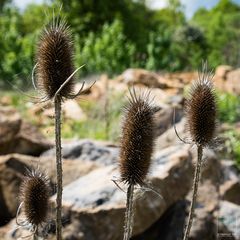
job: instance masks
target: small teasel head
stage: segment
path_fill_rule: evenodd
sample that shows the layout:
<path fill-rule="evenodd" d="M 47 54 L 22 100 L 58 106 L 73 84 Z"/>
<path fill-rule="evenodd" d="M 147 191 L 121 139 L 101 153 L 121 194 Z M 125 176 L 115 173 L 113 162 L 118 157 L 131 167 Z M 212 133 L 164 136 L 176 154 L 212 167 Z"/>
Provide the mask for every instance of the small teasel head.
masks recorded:
<path fill-rule="evenodd" d="M 216 124 L 217 107 L 216 102 L 216 95 L 213 86 L 212 79 L 213 75 L 207 69 L 206 62 L 203 66 L 202 73 L 199 73 L 199 78 L 192 86 L 190 91 L 190 95 L 186 103 L 186 108 L 187 124 L 190 135 L 192 141 L 199 146 L 205 147 L 212 143 L 215 136 Z"/>
<path fill-rule="evenodd" d="M 20 189 L 20 197 L 22 204 L 23 212 L 26 219 L 26 222 L 30 224 L 35 228 L 42 224 L 46 221 L 48 214 L 49 206 L 50 190 L 49 181 L 47 177 L 37 169 L 36 170 L 28 171 L 26 176 L 24 177 L 23 182 Z"/>
<path fill-rule="evenodd" d="M 37 87 L 42 93 L 46 101 L 47 100 L 52 99 L 61 86 L 69 77 L 73 72 L 74 67 L 73 64 L 73 44 L 72 39 L 71 32 L 68 26 L 64 20 L 59 17 L 55 17 L 51 23 L 47 25 L 41 34 L 39 42 L 37 48 L 36 60 L 37 64 L 36 66 L 37 78 Z M 72 76 L 69 82 L 62 88 L 58 95 L 61 99 L 70 97 L 73 93 L 74 89 L 74 79 Z"/>
<path fill-rule="evenodd" d="M 137 184 L 142 185 L 149 170 L 153 150 L 154 146 L 154 138 L 155 140 L 154 131 L 154 117 L 155 109 L 152 105 L 152 103 L 149 98 L 149 93 L 141 94 L 137 95 L 134 89 L 130 93 L 129 101 L 125 109 L 125 116 L 123 122 L 122 129 L 122 133 L 120 145 L 120 167 L 121 181 L 122 181 L 130 185 L 133 184 L 133 185 Z"/>

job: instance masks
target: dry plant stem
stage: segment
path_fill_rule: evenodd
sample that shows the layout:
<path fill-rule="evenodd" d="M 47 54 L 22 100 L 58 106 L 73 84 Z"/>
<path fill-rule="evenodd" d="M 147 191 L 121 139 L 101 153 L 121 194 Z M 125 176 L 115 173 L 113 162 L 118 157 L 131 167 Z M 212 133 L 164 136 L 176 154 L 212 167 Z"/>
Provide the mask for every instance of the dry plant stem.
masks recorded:
<path fill-rule="evenodd" d="M 33 235 L 33 240 L 38 240 L 38 228 L 37 226 L 36 230 Z"/>
<path fill-rule="evenodd" d="M 127 201 L 126 205 L 125 220 L 124 232 L 124 236 L 123 240 L 129 240 L 132 234 L 133 224 L 133 203 L 134 185 L 132 184 L 130 184 L 127 191 Z"/>
<path fill-rule="evenodd" d="M 194 210 L 196 202 L 197 197 L 198 187 L 200 179 L 201 168 L 202 164 L 202 156 L 203 148 L 202 146 L 198 146 L 197 153 L 198 151 L 197 165 L 195 169 L 194 179 L 193 186 L 193 192 L 192 199 L 190 207 L 190 211 L 189 213 L 188 220 L 184 235 L 184 240 L 187 240 L 189 236 L 193 220 L 194 214 Z"/>
<path fill-rule="evenodd" d="M 56 232 L 57 240 L 62 240 L 62 224 L 61 220 L 62 202 L 62 163 L 61 144 L 61 99 L 59 96 L 55 96 L 54 102 L 55 106 L 55 133 L 56 153 L 56 158 L 57 178 L 57 190 L 56 209 Z"/>

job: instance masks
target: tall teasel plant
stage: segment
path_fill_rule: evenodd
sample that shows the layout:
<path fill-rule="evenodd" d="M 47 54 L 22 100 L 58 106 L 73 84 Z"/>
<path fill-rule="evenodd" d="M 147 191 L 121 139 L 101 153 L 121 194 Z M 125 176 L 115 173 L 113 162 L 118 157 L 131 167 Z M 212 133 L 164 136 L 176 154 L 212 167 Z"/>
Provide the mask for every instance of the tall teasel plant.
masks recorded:
<path fill-rule="evenodd" d="M 34 240 L 38 239 L 38 228 L 46 222 L 48 214 L 49 207 L 50 189 L 49 178 L 38 169 L 32 169 L 27 172 L 26 176 L 24 176 L 22 184 L 20 188 L 20 198 L 21 202 L 17 214 L 16 221 L 19 226 L 23 226 L 30 225 L 33 233 L 33 238 Z M 25 220 L 20 222 L 18 216 L 22 207 Z"/>
<path fill-rule="evenodd" d="M 203 153 L 203 149 L 212 145 L 213 145 L 215 139 L 216 125 L 217 127 L 216 119 L 217 113 L 216 96 L 213 85 L 212 80 L 213 76 L 211 72 L 208 71 L 206 62 L 203 65 L 202 73 L 199 73 L 199 79 L 192 85 L 189 96 L 186 103 L 186 114 L 188 131 L 191 138 L 191 142 L 197 146 L 197 163 L 195 169 L 193 184 L 193 192 L 188 219 L 184 234 L 184 240 L 187 240 L 189 236 L 193 220 L 194 212 L 194 208 L 196 203 L 198 188 L 200 177 L 203 159 L 202 158 Z"/>
<path fill-rule="evenodd" d="M 123 121 L 121 141 L 120 144 L 120 169 L 121 181 L 128 185 L 127 193 L 127 197 L 125 217 L 124 236 L 124 240 L 129 240 L 132 234 L 133 220 L 133 206 L 134 188 L 136 185 L 145 186 L 145 179 L 150 167 L 152 154 L 154 146 L 154 117 L 155 109 L 149 99 L 149 94 L 140 94 L 138 97 L 137 95 L 134 89 L 130 92 L 130 96 L 128 104 L 125 108 L 125 117 Z"/>
<path fill-rule="evenodd" d="M 73 58 L 73 45 L 71 31 L 63 18 L 56 17 L 45 28 L 42 32 L 37 46 L 36 63 L 36 68 L 37 78 L 36 87 L 41 93 L 43 101 L 51 100 L 54 102 L 55 110 L 55 133 L 56 153 L 57 187 L 56 212 L 56 234 L 58 240 L 62 239 L 61 229 L 62 227 L 61 219 L 62 199 L 62 166 L 61 143 L 61 104 L 64 99 L 72 99 L 81 94 L 84 84 L 83 82 L 81 89 L 76 93 L 74 93 L 74 75 L 82 66 L 74 71 Z"/>

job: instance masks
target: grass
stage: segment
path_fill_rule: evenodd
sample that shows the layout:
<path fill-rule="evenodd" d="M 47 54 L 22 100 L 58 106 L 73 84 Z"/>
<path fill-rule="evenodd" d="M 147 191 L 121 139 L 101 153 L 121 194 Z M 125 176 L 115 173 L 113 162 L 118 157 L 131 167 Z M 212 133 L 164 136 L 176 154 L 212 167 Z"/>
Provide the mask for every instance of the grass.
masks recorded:
<path fill-rule="evenodd" d="M 62 137 L 66 139 L 77 138 L 87 138 L 101 140 L 109 140 L 117 143 L 120 132 L 120 128 L 121 118 L 122 109 L 126 100 L 123 94 L 118 93 L 114 93 L 109 96 L 108 118 L 110 123 L 108 137 L 106 131 L 106 127 L 104 107 L 104 100 L 80 100 L 79 104 L 83 111 L 87 116 L 87 121 L 76 121 L 69 119 L 63 119 L 62 124 Z M 2 96 L 8 98 L 9 104 L 18 110 L 23 118 L 34 125 L 38 125 L 43 134 L 50 138 L 54 136 L 54 118 L 47 118 L 44 120 L 44 124 L 41 124 L 38 116 L 36 116 L 29 114 L 29 108 L 28 104 L 30 104 L 31 100 L 29 97 L 25 96 L 19 92 L 9 91 L 5 91 Z"/>
<path fill-rule="evenodd" d="M 219 118 L 220 121 L 222 122 L 226 122 L 231 124 L 236 122 L 239 121 L 240 121 L 240 98 L 237 96 L 229 93 L 225 93 L 217 92 L 218 100 Z"/>
<path fill-rule="evenodd" d="M 117 143 L 119 137 L 120 131 L 121 115 L 123 106 L 126 100 L 123 94 L 110 94 L 109 99 L 108 116 L 110 124 L 109 128 L 109 132 L 107 135 L 104 107 L 104 101 L 92 100 L 85 100 L 78 102 L 83 111 L 87 116 L 87 120 L 83 121 L 76 121 L 69 119 L 64 119 L 62 122 L 62 137 L 66 139 L 79 138 L 87 138 L 99 140 L 109 140 Z M 53 131 L 48 131 L 48 136 L 53 137 Z M 52 126 L 53 129 L 53 122 L 50 120 L 48 128 Z"/>

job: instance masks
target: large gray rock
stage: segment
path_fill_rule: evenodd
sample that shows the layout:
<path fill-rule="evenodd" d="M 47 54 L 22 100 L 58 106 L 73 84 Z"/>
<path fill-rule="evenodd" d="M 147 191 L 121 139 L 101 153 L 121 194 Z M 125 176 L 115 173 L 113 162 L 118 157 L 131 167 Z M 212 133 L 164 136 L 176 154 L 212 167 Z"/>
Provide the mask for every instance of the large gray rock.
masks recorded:
<path fill-rule="evenodd" d="M 56 179 L 55 166 L 55 159 L 50 157 L 40 158 L 33 157 L 17 154 L 9 154 L 11 155 L 1 156 L 0 159 L 0 225 L 5 224 L 12 218 L 15 217 L 17 209 L 19 202 L 18 195 L 19 197 L 19 188 L 21 184 L 23 176 L 26 174 L 26 170 L 33 167 L 37 168 L 39 166 L 42 171 L 47 174 L 51 181 L 53 191 L 55 191 L 55 183 Z M 96 164 L 88 162 L 65 160 L 67 161 L 63 161 L 63 185 L 65 185 L 88 173 L 90 171 L 96 168 Z"/>
<path fill-rule="evenodd" d="M 219 229 L 218 233 L 219 237 L 223 236 L 227 237 L 224 239 L 233 239 L 240 240 L 240 206 L 229 202 L 227 201 L 221 201 L 220 206 L 220 210 L 218 222 Z M 233 236 L 232 238 L 230 237 Z"/>
<path fill-rule="evenodd" d="M 65 187 L 63 193 L 63 208 L 65 213 L 65 217 L 68 216 L 68 220 L 63 231 L 64 235 L 64 239 L 94 239 L 115 240 L 122 239 L 126 195 L 113 184 L 111 178 L 119 175 L 116 168 L 111 165 L 96 170 L 73 182 Z M 134 235 L 141 233 L 151 226 L 171 205 L 184 197 L 190 189 L 191 183 L 191 174 L 192 170 L 191 157 L 188 148 L 183 148 L 180 146 L 175 146 L 164 150 L 155 154 L 152 167 L 148 179 L 152 186 L 162 194 L 162 199 L 153 192 L 136 190 L 136 195 L 134 219 Z"/>
<path fill-rule="evenodd" d="M 81 140 L 75 142 L 64 144 L 62 146 L 62 154 L 63 158 L 70 159 L 79 159 L 79 160 L 95 162 L 98 164 L 103 165 L 109 165 L 117 162 L 118 158 L 118 153 L 119 149 L 114 146 L 110 146 L 88 140 Z M 55 149 L 51 149 L 42 154 L 42 156 L 55 156 Z"/>

